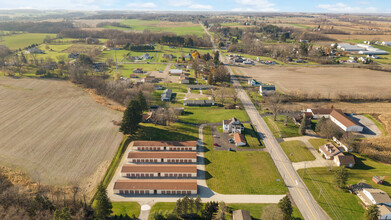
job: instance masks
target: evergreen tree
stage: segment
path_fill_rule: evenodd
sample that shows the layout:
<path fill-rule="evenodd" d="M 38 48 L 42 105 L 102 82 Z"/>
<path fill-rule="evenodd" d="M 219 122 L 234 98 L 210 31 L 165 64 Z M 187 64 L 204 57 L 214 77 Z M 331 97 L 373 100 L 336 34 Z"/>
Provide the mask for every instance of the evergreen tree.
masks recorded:
<path fill-rule="evenodd" d="M 209 73 L 207 82 L 208 82 L 209 85 L 213 85 L 214 84 L 213 75 L 212 73 Z"/>
<path fill-rule="evenodd" d="M 182 199 L 182 212 L 183 214 L 187 214 L 188 213 L 189 205 L 189 198 L 187 196 L 183 196 L 185 197 Z"/>
<path fill-rule="evenodd" d="M 57 210 L 54 212 L 54 216 L 53 219 L 56 220 L 71 220 L 71 215 L 69 209 L 66 207 L 65 207 L 60 211 L 61 210 Z"/>
<path fill-rule="evenodd" d="M 292 219 L 293 208 L 290 200 L 288 196 L 284 196 L 279 202 L 278 205 L 281 210 L 283 214 L 283 220 L 288 220 Z"/>
<path fill-rule="evenodd" d="M 345 186 L 346 182 L 348 179 L 348 173 L 347 169 L 343 166 L 342 166 L 334 169 L 334 181 L 337 187 L 342 188 Z"/>
<path fill-rule="evenodd" d="M 142 91 L 140 89 L 137 95 L 137 100 L 139 103 L 142 110 L 144 111 L 148 110 L 149 107 L 145 97 Z"/>
<path fill-rule="evenodd" d="M 215 65 L 219 65 L 220 64 L 219 55 L 219 51 L 216 51 L 214 54 L 214 60 L 213 61 Z"/>
<path fill-rule="evenodd" d="M 174 208 L 174 213 L 178 216 L 180 216 L 183 212 L 181 211 L 183 211 L 182 207 L 182 203 L 181 199 L 178 199 Z"/>
<path fill-rule="evenodd" d="M 190 213 L 194 213 L 195 207 L 195 201 L 193 197 L 189 198 L 189 209 Z"/>
<path fill-rule="evenodd" d="M 23 52 L 22 54 L 21 52 L 20 59 L 22 63 L 27 64 L 27 60 Z"/>
<path fill-rule="evenodd" d="M 370 205 L 370 207 L 369 205 L 365 211 L 364 215 L 364 219 L 366 220 L 378 220 L 380 216 L 380 212 L 378 206 L 376 205 Z"/>
<path fill-rule="evenodd" d="M 200 213 L 198 212 L 201 211 L 202 206 L 202 202 L 200 196 L 199 198 L 198 194 L 195 200 L 195 205 L 196 213 Z"/>
<path fill-rule="evenodd" d="M 131 100 L 128 105 L 127 108 L 124 113 L 122 123 L 120 129 L 120 131 L 124 133 L 129 135 L 133 134 L 137 131 L 139 124 L 142 120 L 142 110 L 140 106 L 140 103 L 136 100 Z"/>
<path fill-rule="evenodd" d="M 306 134 L 307 118 L 304 113 L 303 115 L 303 119 L 302 117 L 301 123 L 299 129 L 299 133 L 300 135 L 304 135 Z"/>
<path fill-rule="evenodd" d="M 102 184 L 101 183 L 98 187 L 96 195 L 96 200 L 95 198 L 96 203 L 95 208 L 95 215 L 97 219 L 104 219 L 109 216 L 112 212 L 112 204 L 109 199 L 107 195 L 107 191 L 106 190 Z"/>

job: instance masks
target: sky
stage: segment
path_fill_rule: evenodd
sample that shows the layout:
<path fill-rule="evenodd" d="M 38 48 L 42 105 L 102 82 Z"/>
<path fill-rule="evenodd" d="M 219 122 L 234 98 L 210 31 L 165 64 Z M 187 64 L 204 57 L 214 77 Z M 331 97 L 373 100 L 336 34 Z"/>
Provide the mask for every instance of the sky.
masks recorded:
<path fill-rule="evenodd" d="M 246 11 L 271 12 L 307 12 L 330 13 L 391 13 L 391 0 L 300 0 L 59 0 L 18 0 L 14 1 L 4 0 L 0 0 L 0 9 L 57 9 L 80 10 L 134 10 L 157 11 L 165 11 L 169 10 L 176 11 Z"/>

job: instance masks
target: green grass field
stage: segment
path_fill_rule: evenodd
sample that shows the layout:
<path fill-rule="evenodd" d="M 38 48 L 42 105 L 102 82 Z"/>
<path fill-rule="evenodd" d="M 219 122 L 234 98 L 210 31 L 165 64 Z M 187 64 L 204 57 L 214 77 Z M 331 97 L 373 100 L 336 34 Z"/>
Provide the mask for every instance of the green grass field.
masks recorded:
<path fill-rule="evenodd" d="M 183 121 L 193 123 L 217 123 L 221 122 L 221 124 L 223 120 L 227 120 L 233 117 L 235 117 L 241 121 L 248 121 L 250 120 L 245 110 L 233 109 L 225 109 L 222 107 L 213 106 L 211 107 L 185 107 L 185 115 L 178 117 Z"/>
<path fill-rule="evenodd" d="M 287 126 L 284 125 L 285 115 L 278 115 L 275 122 L 274 120 L 273 122 L 273 118 L 272 116 L 268 116 L 264 117 L 266 123 L 273 134 L 276 138 L 280 138 L 292 137 L 301 136 L 299 133 L 299 127 L 297 126 L 290 120 L 287 121 Z"/>
<path fill-rule="evenodd" d="M 110 215 L 127 215 L 130 217 L 134 216 L 137 217 L 140 215 L 140 210 L 141 208 L 139 203 L 135 202 L 112 202 L 113 207 L 112 209 L 113 213 Z"/>
<path fill-rule="evenodd" d="M 54 34 L 45 34 L 29 33 L 25 33 L 23 34 L 19 34 L 1 37 L 0 44 L 6 45 L 9 49 L 15 50 L 20 48 L 22 49 L 32 44 L 38 44 L 42 43 L 46 36 L 51 36 L 49 37 L 54 38 L 57 36 Z"/>
<path fill-rule="evenodd" d="M 148 30 L 154 32 L 171 32 L 180 35 L 193 35 L 202 36 L 204 35 L 204 31 L 200 25 L 181 22 L 173 22 L 153 20 L 128 19 L 121 22 L 123 24 L 129 26 L 129 28 L 117 27 L 112 26 L 108 26 L 105 28 L 113 29 L 128 30 L 132 30 L 141 31 Z"/>
<path fill-rule="evenodd" d="M 239 148 L 241 148 L 248 149 L 246 148 L 253 149 L 264 148 L 264 145 L 260 144 L 259 140 L 258 142 L 258 138 L 257 134 L 252 128 L 250 124 L 246 123 L 247 124 L 244 124 L 245 129 L 244 129 L 243 133 L 245 136 L 247 143 L 247 145 Z M 222 126 L 221 127 L 222 129 Z"/>
<path fill-rule="evenodd" d="M 316 159 L 313 154 L 309 151 L 303 142 L 296 140 L 292 141 L 289 141 L 280 143 L 281 146 L 284 151 L 292 163 L 293 162 L 310 161 Z"/>
<path fill-rule="evenodd" d="M 275 204 L 249 204 L 251 203 L 239 204 L 234 203 L 232 204 L 226 204 L 227 206 L 227 212 L 225 218 L 227 220 L 233 219 L 232 218 L 232 213 L 233 211 L 242 209 L 250 212 L 250 214 L 253 220 L 260 220 L 262 215 L 263 209 L 267 206 L 271 205 L 274 206 L 278 206 Z M 173 212 L 175 206 L 175 202 L 159 202 L 154 205 L 153 205 L 151 209 L 151 213 L 149 219 L 152 220 L 153 214 L 154 213 L 162 213 L 164 214 Z M 299 211 L 296 207 L 294 207 L 293 212 L 293 220 L 296 220 L 303 219 Z"/>
<path fill-rule="evenodd" d="M 317 150 L 319 150 L 319 147 L 323 145 L 324 145 L 329 142 L 329 141 L 325 139 L 316 138 L 312 138 L 310 139 L 309 140 L 309 141 L 313 147 Z"/>
<path fill-rule="evenodd" d="M 206 177 L 208 187 L 219 193 L 226 194 L 283 194 L 287 192 L 287 189 L 269 154 L 265 152 L 241 151 L 236 152 L 224 151 L 215 151 L 212 145 L 211 127 L 205 127 L 203 132 L 206 150 L 205 154 L 206 160 Z"/>

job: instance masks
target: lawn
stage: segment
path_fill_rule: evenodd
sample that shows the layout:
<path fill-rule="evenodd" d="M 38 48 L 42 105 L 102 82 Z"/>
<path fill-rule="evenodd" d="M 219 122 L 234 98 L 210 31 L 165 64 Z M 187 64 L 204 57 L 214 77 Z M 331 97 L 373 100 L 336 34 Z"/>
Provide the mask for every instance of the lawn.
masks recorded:
<path fill-rule="evenodd" d="M 281 146 L 284 151 L 292 163 L 293 162 L 310 161 L 316 159 L 312 153 L 308 150 L 306 146 L 302 141 L 295 140 L 293 141 L 289 141 L 280 143 Z"/>
<path fill-rule="evenodd" d="M 318 151 L 320 146 L 324 145 L 329 142 L 329 140 L 317 138 L 312 138 L 308 140 L 314 148 Z"/>
<path fill-rule="evenodd" d="M 258 138 L 258 134 L 254 131 L 251 125 L 252 124 L 245 123 L 244 125 L 245 129 L 244 129 L 243 133 L 245 136 L 247 143 L 247 145 L 239 148 L 243 148 L 248 149 L 246 148 L 255 149 L 264 148 L 264 147 L 262 143 Z"/>
<path fill-rule="evenodd" d="M 301 136 L 299 133 L 299 127 L 295 125 L 291 119 L 290 118 L 287 122 L 287 126 L 284 125 L 284 121 L 286 117 L 285 115 L 278 115 L 275 122 L 274 120 L 273 122 L 273 116 L 265 116 L 264 118 L 266 123 L 273 134 L 276 138 L 281 138 L 294 137 Z"/>
<path fill-rule="evenodd" d="M 130 217 L 134 216 L 137 217 L 140 215 L 140 210 L 141 208 L 139 203 L 135 202 L 112 202 L 113 207 L 112 209 L 113 213 L 110 215 L 127 215 Z"/>
<path fill-rule="evenodd" d="M 179 123 L 174 123 L 169 126 L 156 125 L 149 123 L 143 123 L 137 137 L 138 140 L 165 140 L 169 141 L 180 140 L 186 141 L 191 140 L 198 140 L 198 127 Z"/>
<path fill-rule="evenodd" d="M 47 34 L 29 33 L 26 33 L 22 34 L 18 34 L 14 35 L 4 36 L 1 39 L 0 44 L 6 45 L 8 48 L 13 50 L 18 49 L 22 49 L 32 44 L 38 44 L 42 43 L 46 36 L 51 36 L 49 37 L 54 38 L 57 36 L 54 34 Z"/>
<path fill-rule="evenodd" d="M 255 220 L 259 220 L 265 207 L 270 205 L 275 206 L 277 206 L 277 204 L 252 204 L 248 203 L 240 204 L 233 203 L 235 204 L 226 204 L 227 206 L 226 220 L 230 220 L 232 217 L 232 213 L 233 211 L 242 209 L 250 212 L 251 217 Z M 175 202 L 159 202 L 152 206 L 151 213 L 149 219 L 152 220 L 153 214 L 153 213 L 160 212 L 164 214 L 167 213 L 173 212 L 175 206 Z M 293 212 L 293 220 L 296 220 L 303 219 L 299 211 L 296 207 L 294 207 Z"/>
<path fill-rule="evenodd" d="M 233 109 L 225 109 L 222 107 L 213 106 L 211 107 L 185 107 L 185 115 L 179 117 L 180 120 L 183 121 L 191 123 L 222 123 L 223 120 L 227 120 L 233 118 L 231 117 L 235 117 L 241 121 L 250 121 L 250 120 L 245 110 Z"/>
<path fill-rule="evenodd" d="M 252 204 L 248 203 L 244 204 L 238 204 L 232 203 L 234 204 L 227 204 L 229 214 L 227 214 L 225 219 L 228 220 L 230 220 L 232 216 L 231 214 L 233 211 L 242 209 L 243 210 L 249 211 L 252 219 L 255 220 L 260 220 L 263 212 L 263 209 L 267 206 L 277 206 L 277 204 Z M 293 207 L 293 213 L 292 215 L 293 219 L 291 220 L 296 220 L 303 219 L 302 214 L 301 216 L 300 212 L 297 207 Z"/>
<path fill-rule="evenodd" d="M 118 67 L 118 68 L 121 73 L 123 77 L 128 77 L 133 74 L 133 70 L 137 68 L 141 68 L 144 69 L 142 70 L 147 72 L 154 71 L 162 71 L 165 69 L 166 65 L 162 64 L 139 64 L 135 63 L 137 64 L 120 64 Z M 136 74 L 140 77 L 142 77 L 142 74 Z M 112 67 L 115 68 L 115 67 L 116 66 Z"/>
<path fill-rule="evenodd" d="M 173 212 L 176 204 L 175 202 L 157 202 L 152 206 L 149 217 L 150 220 L 153 220 L 154 213 L 163 213 L 161 214 L 165 215 L 169 213 Z"/>
<path fill-rule="evenodd" d="M 307 168 L 305 171 L 304 181 L 309 190 L 312 194 L 315 199 L 318 203 L 326 212 L 332 219 L 363 219 L 364 208 L 360 204 L 360 199 L 356 196 L 352 194 L 347 191 L 342 190 L 335 187 L 333 182 L 334 176 L 333 172 L 329 171 L 329 168 L 324 167 L 320 168 Z M 301 177 L 303 174 L 303 168 L 297 172 Z"/>
<path fill-rule="evenodd" d="M 231 151 L 214 151 L 212 144 L 211 127 L 205 127 L 203 131 L 204 135 L 206 165 L 206 177 L 208 187 L 219 193 L 226 194 L 283 194 L 287 192 L 287 189 L 269 154 L 265 152 L 247 151 L 229 152 Z"/>

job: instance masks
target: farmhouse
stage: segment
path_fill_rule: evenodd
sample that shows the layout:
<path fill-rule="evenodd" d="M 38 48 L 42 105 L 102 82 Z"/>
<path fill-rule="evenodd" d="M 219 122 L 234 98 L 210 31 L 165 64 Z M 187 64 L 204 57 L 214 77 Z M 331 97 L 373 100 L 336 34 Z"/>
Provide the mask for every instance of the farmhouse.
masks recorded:
<path fill-rule="evenodd" d="M 330 115 L 330 119 L 342 129 L 342 130 L 347 131 L 361 132 L 363 131 L 363 127 L 359 125 L 354 121 L 344 114 L 342 111 L 338 110 L 333 110 Z"/>
<path fill-rule="evenodd" d="M 133 70 L 133 73 L 144 73 L 143 69 L 141 68 L 137 68 Z"/>
<path fill-rule="evenodd" d="M 156 83 L 158 80 L 153 76 L 147 76 L 141 80 L 143 83 Z"/>
<path fill-rule="evenodd" d="M 165 89 L 161 95 L 161 101 L 171 101 L 172 97 L 172 90 L 170 89 L 166 89 L 166 91 Z"/>
<path fill-rule="evenodd" d="M 232 216 L 232 220 L 250 220 L 252 219 L 249 212 L 245 210 L 235 210 L 234 212 L 233 210 Z"/>
<path fill-rule="evenodd" d="M 140 58 L 143 60 L 148 60 L 153 58 L 148 54 L 146 53 L 147 54 L 143 54 Z"/>
<path fill-rule="evenodd" d="M 172 75 L 176 75 L 179 76 L 183 74 L 183 70 L 181 69 L 171 69 L 169 73 Z"/>
<path fill-rule="evenodd" d="M 244 127 L 243 125 L 239 120 L 234 117 L 232 119 L 228 120 L 223 120 L 223 132 L 226 133 L 242 133 L 243 129 L 244 131 Z"/>
<path fill-rule="evenodd" d="M 215 102 L 212 100 L 184 100 L 183 103 L 184 106 L 211 106 L 215 105 Z"/>
<path fill-rule="evenodd" d="M 121 173 L 122 177 L 142 178 L 147 177 L 148 178 L 154 177 L 177 178 L 188 178 L 197 177 L 197 167 L 194 163 L 194 165 L 143 165 L 125 164 L 122 168 Z"/>
<path fill-rule="evenodd" d="M 166 151 L 164 150 L 173 151 L 196 151 L 197 147 L 197 141 L 134 141 L 131 143 L 131 147 L 133 150 L 142 151 Z"/>
<path fill-rule="evenodd" d="M 330 142 L 326 144 L 319 147 L 319 151 L 321 154 L 323 156 L 328 160 L 334 159 L 333 158 L 338 155 L 341 156 L 345 155 L 341 152 L 341 151 Z"/>
<path fill-rule="evenodd" d="M 188 85 L 187 88 L 191 90 L 205 90 L 213 88 L 213 86 L 211 85 Z"/>
<path fill-rule="evenodd" d="M 239 133 L 234 133 L 234 141 L 236 146 L 245 146 L 247 143 L 244 135 Z"/>
<path fill-rule="evenodd" d="M 141 180 L 127 179 L 125 180 L 117 180 L 114 185 L 114 193 L 118 194 L 133 195 L 160 195 L 164 194 L 169 195 L 193 195 L 197 194 L 197 180 Z"/>
<path fill-rule="evenodd" d="M 129 162 L 132 163 L 185 163 L 196 163 L 197 161 L 197 157 L 196 152 L 130 152 L 128 155 Z"/>
<path fill-rule="evenodd" d="M 332 109 L 328 109 L 317 108 L 313 109 L 307 109 L 307 112 L 312 114 L 312 118 L 317 119 L 319 119 L 323 117 L 325 118 L 329 118 L 331 113 L 334 110 Z"/>
<path fill-rule="evenodd" d="M 276 90 L 275 87 L 275 85 L 264 84 L 260 86 L 259 92 L 261 96 L 265 96 L 264 95 L 266 96 L 272 94 L 274 94 Z"/>
<path fill-rule="evenodd" d="M 256 80 L 254 79 L 250 79 L 252 80 L 248 80 L 248 84 L 252 86 L 259 86 L 262 84 L 260 83 Z"/>

